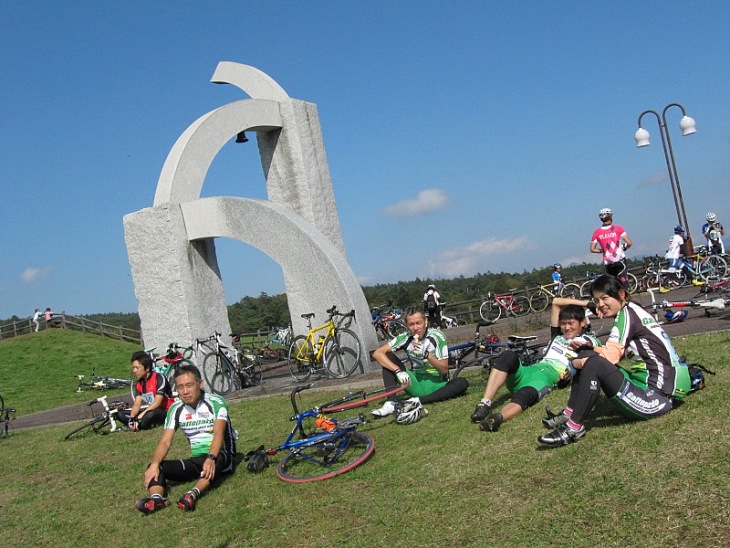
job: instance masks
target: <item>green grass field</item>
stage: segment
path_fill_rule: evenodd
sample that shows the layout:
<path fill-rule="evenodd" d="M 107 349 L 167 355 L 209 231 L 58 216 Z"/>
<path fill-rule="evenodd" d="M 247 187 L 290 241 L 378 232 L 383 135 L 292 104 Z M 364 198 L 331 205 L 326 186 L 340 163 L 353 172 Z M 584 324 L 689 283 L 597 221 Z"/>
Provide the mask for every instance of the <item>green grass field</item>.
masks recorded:
<path fill-rule="evenodd" d="M 253 475 L 242 466 L 200 501 L 197 511 L 185 515 L 174 506 L 148 517 L 133 509 L 134 500 L 144 495 L 142 476 L 161 431 L 127 432 L 62 441 L 71 424 L 15 432 L 11 439 L 0 439 L 0 535 L 6 546 L 59 546 L 132 544 L 162 546 L 543 546 L 580 547 L 640 545 L 645 547 L 730 545 L 730 437 L 726 428 L 730 394 L 730 331 L 675 339 L 678 351 L 718 372 L 708 378 L 708 386 L 667 415 L 648 422 L 627 422 L 602 398 L 590 419 L 585 439 L 560 449 L 541 449 L 535 439 L 542 431 L 543 406 L 534 407 L 495 433 L 482 433 L 467 420 L 483 388 L 471 388 L 466 397 L 429 406 L 430 415 L 412 426 L 397 426 L 389 419 L 370 422 L 361 429 L 374 435 L 377 450 L 371 460 L 348 474 L 322 482 L 294 486 L 280 481 L 272 468 Z M 76 401 L 75 384 L 67 377 L 101 362 L 109 365 L 109 374 L 126 372 L 131 348 L 87 334 L 88 345 L 69 333 L 53 333 L 53 341 L 30 336 L 1 342 L 0 391 L 14 407 L 36 409 Z M 239 435 L 239 452 L 280 443 L 290 427 L 288 394 L 233 403 L 230 410 Z M 553 409 L 562 407 L 568 392 L 559 390 L 546 398 Z M 171 456 L 187 456 L 187 447 L 179 433 Z M 323 402 L 330 394 L 305 392 L 305 403 Z M 172 487 L 171 498 L 180 497 L 187 485 Z M 32 347 L 45 345 L 40 355 Z"/>

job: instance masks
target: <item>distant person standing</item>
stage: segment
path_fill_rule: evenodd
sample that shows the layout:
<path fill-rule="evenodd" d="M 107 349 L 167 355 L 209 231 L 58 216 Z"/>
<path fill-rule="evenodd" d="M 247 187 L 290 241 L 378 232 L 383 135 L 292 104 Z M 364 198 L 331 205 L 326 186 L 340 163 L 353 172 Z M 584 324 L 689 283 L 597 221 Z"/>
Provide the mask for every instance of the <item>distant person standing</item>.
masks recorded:
<path fill-rule="evenodd" d="M 433 284 L 429 284 L 427 291 L 423 296 L 424 310 L 428 315 L 430 327 L 431 326 L 439 328 L 441 325 L 441 297 Z"/>
<path fill-rule="evenodd" d="M 669 241 L 669 246 L 665 256 L 668 262 L 668 269 L 679 269 L 681 265 L 681 261 L 680 259 L 682 247 L 684 245 L 685 241 L 683 236 L 685 231 L 681 224 L 674 227 L 674 234 Z"/>
<path fill-rule="evenodd" d="M 34 331 L 38 333 L 40 325 L 39 320 L 42 314 L 41 313 L 39 309 L 35 309 L 35 312 L 32 318 L 32 322 L 34 326 Z"/>
<path fill-rule="evenodd" d="M 562 267 L 560 263 L 554 263 L 554 272 L 552 273 L 553 289 L 553 293 L 558 296 L 563 287 Z"/>
<path fill-rule="evenodd" d="M 51 322 L 53 315 L 53 313 L 50 308 L 46 308 L 43 315 L 46 323 L 46 328 L 51 327 Z"/>
<path fill-rule="evenodd" d="M 702 227 L 702 232 L 706 239 L 708 249 L 711 254 L 724 254 L 725 252 L 724 244 L 722 238 L 724 234 L 724 228 L 722 224 L 717 221 L 716 215 L 712 212 L 708 212 L 706 216 L 707 221 Z"/>
<path fill-rule="evenodd" d="M 603 261 L 607 274 L 611 275 L 619 279 L 624 285 L 627 281 L 627 270 L 625 250 L 631 247 L 632 241 L 622 226 L 614 224 L 612 218 L 612 210 L 608 208 L 600 209 L 599 217 L 603 225 L 594 231 L 590 247 L 590 252 L 603 254 Z"/>

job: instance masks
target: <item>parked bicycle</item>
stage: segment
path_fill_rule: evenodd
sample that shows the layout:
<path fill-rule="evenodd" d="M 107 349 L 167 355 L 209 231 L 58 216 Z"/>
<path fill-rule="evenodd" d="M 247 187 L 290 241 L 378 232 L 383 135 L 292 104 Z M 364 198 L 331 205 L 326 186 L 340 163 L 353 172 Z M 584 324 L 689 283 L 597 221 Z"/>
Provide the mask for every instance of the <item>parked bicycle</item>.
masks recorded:
<path fill-rule="evenodd" d="M 515 295 L 516 289 L 513 289 L 508 292 L 503 294 L 496 294 L 489 292 L 486 301 L 481 304 L 480 309 L 480 315 L 482 319 L 494 322 L 498 320 L 503 314 L 518 317 L 526 316 L 531 310 L 528 298 L 521 295 Z"/>
<path fill-rule="evenodd" d="M 272 344 L 279 345 L 282 347 L 287 348 L 291 345 L 293 334 L 292 328 L 291 324 L 284 328 L 279 327 L 275 329 L 274 333 L 269 341 Z"/>
<path fill-rule="evenodd" d="M 16 409 L 12 408 L 6 407 L 4 398 L 0 394 L 0 438 L 6 438 L 10 437 L 11 431 L 11 421 L 15 419 Z"/>
<path fill-rule="evenodd" d="M 445 308 L 446 303 L 439 304 L 441 321 L 438 327 L 441 329 L 449 329 L 458 327 L 458 321 L 455 317 L 446 315 L 443 311 L 444 306 Z"/>
<path fill-rule="evenodd" d="M 239 363 L 237 352 L 230 352 L 230 348 L 222 343 L 220 332 L 216 331 L 212 336 L 202 339 L 196 339 L 194 346 L 198 352 L 201 348 L 208 350 L 202 360 L 203 375 L 207 384 L 215 394 L 225 395 L 235 388 L 244 388 L 260 384 L 263 377 L 263 370 L 259 361 L 255 360 Z"/>
<path fill-rule="evenodd" d="M 401 310 L 391 310 L 392 302 L 371 308 L 371 316 L 372 322 L 379 340 L 391 339 L 407 330 L 406 326 L 401 320 Z"/>
<path fill-rule="evenodd" d="M 709 279 L 720 279 L 726 277 L 728 273 L 728 266 L 726 260 L 720 255 L 711 255 L 705 246 L 699 248 L 698 252 L 690 256 L 681 258 L 681 264 L 680 269 L 684 271 L 690 278 L 701 282 L 705 282 Z"/>
<path fill-rule="evenodd" d="M 74 376 L 80 381 L 76 392 L 80 393 L 85 390 L 115 390 L 129 387 L 133 384 L 131 379 L 112 378 L 107 376 L 96 375 L 94 367 L 92 373 L 88 380 L 83 380 L 87 377 L 83 374 Z"/>
<path fill-rule="evenodd" d="M 358 432 L 357 428 L 366 422 L 362 414 L 342 420 L 332 418 L 326 415 L 366 405 L 372 401 L 390 396 L 404 389 L 402 386 L 388 390 L 382 389 L 371 392 L 351 392 L 336 400 L 300 412 L 296 401 L 299 393 L 310 388 L 311 384 L 292 389 L 290 397 L 294 413 L 289 420 L 296 423 L 282 445 L 264 451 L 268 456 L 284 451 L 288 452 L 277 465 L 277 475 L 281 480 L 292 483 L 303 483 L 328 479 L 348 471 L 365 462 L 374 452 L 374 440 L 369 434 Z"/>
<path fill-rule="evenodd" d="M 586 275 L 587 280 L 580 285 L 578 296 L 574 296 L 574 298 L 583 299 L 592 299 L 591 289 L 593 282 L 600 274 L 594 272 L 588 271 Z M 635 294 L 636 292 L 643 291 L 642 287 L 645 287 L 634 274 L 630 272 L 626 272 L 627 281 L 625 285 L 627 290 L 630 294 Z"/>
<path fill-rule="evenodd" d="M 473 341 L 448 346 L 448 354 L 449 368 L 454 370 L 453 377 L 457 378 L 464 368 L 469 367 L 478 366 L 488 371 L 491 366 L 492 361 L 507 347 L 508 344 L 500 342 L 500 338 L 492 332 L 483 335 L 480 329 L 493 325 L 494 321 L 480 320 L 477 324 Z"/>
<path fill-rule="evenodd" d="M 153 369 L 167 378 L 174 390 L 175 380 L 174 382 L 175 375 L 181 365 L 194 365 L 192 358 L 195 349 L 192 346 L 184 347 L 174 342 L 169 344 L 167 349 L 164 355 L 158 356 L 153 354 L 154 348 L 146 350 L 153 358 Z M 135 382 L 131 386 L 134 387 Z"/>
<path fill-rule="evenodd" d="M 553 283 L 538 286 L 534 292 L 529 296 L 529 304 L 532 311 L 537 312 L 542 312 L 546 310 L 554 298 L 558 296 L 569 298 L 578 298 L 580 294 L 580 286 L 574 283 L 560 284 L 557 289 Z"/>
<path fill-rule="evenodd" d="M 294 378 L 299 381 L 306 381 L 314 372 L 323 372 L 328 376 L 334 378 L 346 378 L 355 370 L 361 359 L 361 344 L 357 336 L 353 331 L 341 326 L 342 322 L 351 322 L 355 316 L 355 310 L 345 314 L 338 312 L 335 305 L 327 310 L 330 319 L 320 326 L 312 327 L 312 320 L 314 313 L 301 314 L 308 324 L 308 334 L 295 337 L 289 350 L 288 359 L 289 370 Z M 333 320 L 337 317 L 341 318 L 338 323 Z"/>
<path fill-rule="evenodd" d="M 117 426 L 116 418 L 119 411 L 127 406 L 126 402 L 114 401 L 107 404 L 107 396 L 105 395 L 88 403 L 93 413 L 94 405 L 101 404 L 103 409 L 90 420 L 86 422 L 81 426 L 68 433 L 64 438 L 66 440 L 76 436 L 88 433 L 88 431 L 103 435 L 116 431 L 122 428 Z"/>
<path fill-rule="evenodd" d="M 538 337 L 534 335 L 527 336 L 509 335 L 506 343 L 496 342 L 485 344 L 483 342 L 475 343 L 480 345 L 479 352 L 486 352 L 486 357 L 469 360 L 461 360 L 454 373 L 454 378 L 466 378 L 470 386 L 485 385 L 487 381 L 494 362 L 503 350 L 510 350 L 516 353 L 523 365 L 531 365 L 542 359 L 545 343 L 534 344 Z M 479 356 L 476 349 L 475 356 Z"/>

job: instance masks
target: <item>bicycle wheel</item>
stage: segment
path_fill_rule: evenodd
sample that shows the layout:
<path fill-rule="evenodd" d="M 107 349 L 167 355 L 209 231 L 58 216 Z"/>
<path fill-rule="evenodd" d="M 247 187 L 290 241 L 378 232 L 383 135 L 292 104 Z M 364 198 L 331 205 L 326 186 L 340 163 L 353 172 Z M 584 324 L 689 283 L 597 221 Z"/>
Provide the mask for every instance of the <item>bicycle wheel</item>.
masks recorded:
<path fill-rule="evenodd" d="M 75 436 L 80 437 L 83 433 L 84 435 L 90 431 L 101 433 L 108 433 L 104 430 L 111 428 L 111 422 L 108 417 L 102 416 L 98 416 L 68 433 L 64 438 L 65 441 Z"/>
<path fill-rule="evenodd" d="M 175 391 L 175 375 L 180 366 L 193 366 L 194 364 L 193 362 L 187 359 L 182 359 L 179 363 L 171 364 L 166 373 L 167 378 L 173 391 Z"/>
<path fill-rule="evenodd" d="M 588 299 L 592 298 L 591 289 L 593 280 L 587 280 L 581 284 L 579 294 L 579 299 Z"/>
<path fill-rule="evenodd" d="M 486 321 L 490 321 L 494 322 L 498 320 L 501 316 L 502 309 L 496 302 L 492 301 L 485 301 L 480 307 L 480 316 Z"/>
<path fill-rule="evenodd" d="M 397 320 L 390 320 L 386 325 L 386 333 L 390 338 L 394 338 L 402 333 L 407 332 L 407 327 L 401 322 Z"/>
<path fill-rule="evenodd" d="M 581 288 L 578 284 L 574 283 L 570 283 L 563 286 L 561 290 L 560 296 L 566 298 L 579 299 L 581 294 Z"/>
<path fill-rule="evenodd" d="M 288 365 L 290 372 L 295 379 L 299 381 L 306 381 L 311 374 L 311 370 L 312 366 L 311 359 L 314 354 L 312 345 L 309 339 L 302 335 L 298 335 L 293 341 L 289 349 L 288 358 Z"/>
<path fill-rule="evenodd" d="M 529 301 L 526 296 L 518 296 L 514 297 L 509 309 L 512 314 L 517 317 L 521 317 L 526 315 L 530 313 L 531 309 Z"/>
<path fill-rule="evenodd" d="M 291 452 L 284 457 L 277 466 L 277 475 L 281 480 L 292 483 L 301 483 L 324 480 L 346 472 L 365 462 L 372 454 L 374 450 L 374 439 L 368 434 L 354 431 L 350 431 L 345 433 L 338 439 L 323 442 Z"/>
<path fill-rule="evenodd" d="M 548 308 L 549 302 L 549 298 L 547 294 L 541 290 L 532 294 L 529 299 L 529 305 L 532 310 L 537 313 L 542 312 Z"/>
<path fill-rule="evenodd" d="M 467 380 L 469 387 L 474 386 L 485 386 L 488 380 L 489 375 L 491 371 L 491 365 L 496 355 L 490 357 L 485 356 L 479 359 L 463 363 L 454 371 L 453 379 L 462 378 Z"/>
<path fill-rule="evenodd" d="M 672 290 L 682 288 L 687 282 L 686 274 L 682 271 L 676 272 L 662 272 L 660 275 L 660 289 Z"/>
<path fill-rule="evenodd" d="M 701 260 L 698 266 L 698 277 L 703 281 L 707 281 L 708 278 L 720 279 L 726 276 L 728 267 L 727 263 L 724 258 L 718 255 L 710 255 Z"/>
<path fill-rule="evenodd" d="M 224 354 L 210 353 L 204 357 L 203 365 L 204 375 L 211 391 L 220 395 L 226 395 L 231 391 L 233 384 L 233 365 Z"/>
<path fill-rule="evenodd" d="M 637 279 L 635 275 L 629 272 L 625 275 L 627 276 L 626 286 L 629 293 L 632 294 L 636 293 L 639 284 Z"/>
<path fill-rule="evenodd" d="M 262 382 L 263 376 L 263 369 L 260 361 L 257 357 L 253 362 L 241 369 L 242 378 L 245 382 L 245 386 L 257 386 Z"/>
<path fill-rule="evenodd" d="M 326 340 L 324 351 L 324 359 L 325 367 L 331 377 L 338 378 L 346 378 L 355 370 L 360 361 L 361 353 L 361 344 L 356 334 L 348 329 L 336 329 L 334 335 Z"/>

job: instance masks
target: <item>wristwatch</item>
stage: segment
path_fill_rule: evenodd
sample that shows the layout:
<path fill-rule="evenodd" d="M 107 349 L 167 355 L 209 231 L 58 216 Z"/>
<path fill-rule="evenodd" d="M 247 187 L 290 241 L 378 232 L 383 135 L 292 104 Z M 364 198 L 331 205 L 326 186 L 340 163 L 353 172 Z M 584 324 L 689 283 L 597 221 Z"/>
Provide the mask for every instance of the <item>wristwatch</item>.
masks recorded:
<path fill-rule="evenodd" d="M 218 459 L 217 458 L 217 455 L 211 453 L 207 455 L 207 459 L 214 460 Z"/>

